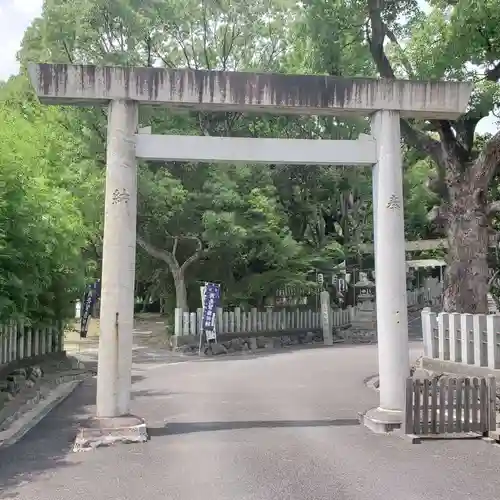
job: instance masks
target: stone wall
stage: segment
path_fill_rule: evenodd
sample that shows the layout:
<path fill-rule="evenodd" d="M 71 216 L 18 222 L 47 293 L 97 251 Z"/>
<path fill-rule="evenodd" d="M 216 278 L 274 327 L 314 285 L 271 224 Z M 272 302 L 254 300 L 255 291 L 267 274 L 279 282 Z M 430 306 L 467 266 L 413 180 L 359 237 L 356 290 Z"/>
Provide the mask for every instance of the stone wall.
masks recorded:
<path fill-rule="evenodd" d="M 323 344 L 323 335 L 318 331 L 304 331 L 300 332 L 295 332 L 288 335 L 276 335 L 276 331 L 265 335 L 220 335 L 216 344 L 211 344 L 203 342 L 202 349 L 202 353 L 206 355 L 220 355 L 241 352 L 246 352 L 270 350 L 284 348 L 291 346 L 319 344 Z M 199 350 L 199 336 L 183 336 L 178 339 L 179 344 L 177 349 L 186 354 L 198 354 Z"/>

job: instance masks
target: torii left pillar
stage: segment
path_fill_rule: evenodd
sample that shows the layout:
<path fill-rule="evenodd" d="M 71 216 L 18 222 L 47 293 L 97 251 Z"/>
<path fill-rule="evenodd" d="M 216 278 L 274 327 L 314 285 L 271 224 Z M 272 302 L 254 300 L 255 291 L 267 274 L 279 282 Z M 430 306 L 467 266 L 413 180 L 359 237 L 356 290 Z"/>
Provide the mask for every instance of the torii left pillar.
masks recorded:
<path fill-rule="evenodd" d="M 137 201 L 137 163 L 135 151 L 135 137 L 138 125 L 138 102 L 126 100 L 114 100 L 109 103 L 107 136 L 106 177 L 102 275 L 102 292 L 97 387 L 96 416 L 82 426 L 75 442 L 75 450 L 90 448 L 112 441 L 141 442 L 148 440 L 145 422 L 140 418 L 130 415 L 130 404 L 133 334 Z"/>

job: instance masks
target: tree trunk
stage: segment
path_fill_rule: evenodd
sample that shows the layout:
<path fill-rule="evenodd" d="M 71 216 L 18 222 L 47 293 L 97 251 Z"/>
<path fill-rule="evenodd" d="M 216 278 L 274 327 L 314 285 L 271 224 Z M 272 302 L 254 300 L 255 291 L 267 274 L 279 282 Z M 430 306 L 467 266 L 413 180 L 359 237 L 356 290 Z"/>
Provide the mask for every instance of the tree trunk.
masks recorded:
<path fill-rule="evenodd" d="M 470 313 L 487 313 L 488 271 L 487 259 L 489 238 L 488 223 L 486 213 L 486 205 L 482 190 L 477 188 L 477 179 L 462 178 L 467 176 L 463 176 L 459 182 L 448 183 L 449 203 L 447 209 L 447 228 L 448 250 L 446 276 L 446 288 L 444 294 L 443 309 L 447 312 Z"/>
<path fill-rule="evenodd" d="M 175 286 L 176 294 L 176 308 L 180 308 L 184 312 L 188 312 L 187 295 L 187 290 L 185 280 L 184 272 L 180 269 L 172 272 L 173 277 Z"/>
<path fill-rule="evenodd" d="M 187 295 L 187 290 L 185 280 L 185 273 L 188 268 L 201 257 L 203 251 L 201 238 L 197 237 L 184 237 L 187 239 L 196 241 L 197 247 L 195 252 L 180 265 L 176 258 L 176 251 L 180 236 L 175 238 L 172 251 L 163 250 L 158 248 L 144 240 L 141 236 L 137 236 L 137 244 L 144 249 L 148 254 L 166 263 L 171 271 L 174 281 L 176 292 L 176 307 L 181 308 L 184 312 L 188 312 Z"/>

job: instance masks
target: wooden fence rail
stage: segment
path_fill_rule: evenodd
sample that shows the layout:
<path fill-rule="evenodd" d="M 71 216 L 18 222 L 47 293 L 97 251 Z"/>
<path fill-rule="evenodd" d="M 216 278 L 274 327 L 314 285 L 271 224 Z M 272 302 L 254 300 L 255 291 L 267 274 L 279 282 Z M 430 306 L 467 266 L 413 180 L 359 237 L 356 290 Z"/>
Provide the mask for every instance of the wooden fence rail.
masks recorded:
<path fill-rule="evenodd" d="M 472 432 L 483 435 L 496 429 L 496 416 L 495 412 L 496 388 L 495 377 L 491 376 L 487 378 L 443 377 L 439 379 L 416 379 L 408 378 L 406 384 L 406 400 L 404 430 L 405 434 L 421 436 L 429 435 Z"/>
<path fill-rule="evenodd" d="M 26 326 L 13 322 L 0 325 L 0 367 L 9 363 L 27 358 L 63 351 L 63 331 L 62 326 L 58 325 L 41 326 Z"/>

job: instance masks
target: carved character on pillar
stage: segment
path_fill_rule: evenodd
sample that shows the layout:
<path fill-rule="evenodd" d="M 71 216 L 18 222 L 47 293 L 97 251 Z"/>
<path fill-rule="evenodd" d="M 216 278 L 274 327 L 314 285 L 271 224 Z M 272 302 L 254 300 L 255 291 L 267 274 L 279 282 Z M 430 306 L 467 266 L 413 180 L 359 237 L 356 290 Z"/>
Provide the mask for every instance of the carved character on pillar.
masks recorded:
<path fill-rule="evenodd" d="M 387 208 L 388 208 L 391 210 L 400 210 L 401 208 L 401 204 L 399 198 L 394 194 L 392 194 L 387 204 Z"/>
<path fill-rule="evenodd" d="M 127 204 L 130 198 L 130 194 L 127 190 L 123 188 L 122 190 L 116 189 L 114 190 L 112 196 L 112 203 L 113 205 L 118 204 L 123 202 Z"/>

